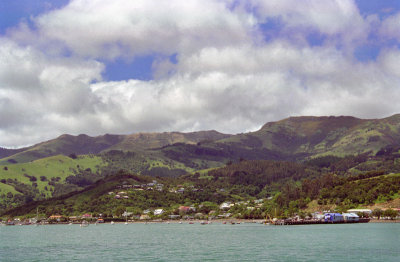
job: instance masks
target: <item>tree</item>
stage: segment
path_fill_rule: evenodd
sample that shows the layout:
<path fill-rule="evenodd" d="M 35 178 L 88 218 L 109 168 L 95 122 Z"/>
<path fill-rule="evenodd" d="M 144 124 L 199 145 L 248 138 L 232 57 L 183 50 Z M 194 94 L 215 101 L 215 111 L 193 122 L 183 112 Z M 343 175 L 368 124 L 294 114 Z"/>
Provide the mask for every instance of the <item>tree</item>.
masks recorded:
<path fill-rule="evenodd" d="M 379 220 L 383 213 L 383 211 L 381 209 L 377 208 L 372 211 L 372 215 L 378 218 L 378 220 Z"/>
<path fill-rule="evenodd" d="M 384 216 L 388 217 L 393 220 L 394 219 L 399 215 L 397 211 L 392 209 L 388 209 L 384 211 L 383 214 Z"/>
<path fill-rule="evenodd" d="M 118 217 L 121 217 L 123 213 L 124 213 L 126 209 L 125 207 L 120 205 L 120 206 L 117 207 L 114 211 L 114 215 Z"/>

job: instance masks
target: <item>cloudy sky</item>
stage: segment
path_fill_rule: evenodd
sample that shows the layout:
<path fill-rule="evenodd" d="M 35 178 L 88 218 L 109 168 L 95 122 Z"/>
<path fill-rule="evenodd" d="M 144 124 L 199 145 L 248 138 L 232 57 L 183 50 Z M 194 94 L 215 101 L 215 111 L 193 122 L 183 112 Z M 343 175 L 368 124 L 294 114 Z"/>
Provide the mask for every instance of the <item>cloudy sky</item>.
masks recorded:
<path fill-rule="evenodd" d="M 122 134 L 145 132 L 215 130 L 226 133 L 236 133 L 256 130 L 267 122 L 298 115 L 351 115 L 363 118 L 381 118 L 400 112 L 400 0 L 171 0 L 167 1 L 143 0 L 1 0 L 0 5 L 0 147 L 19 147 L 54 138 L 64 133 L 98 135 L 107 133 Z"/>

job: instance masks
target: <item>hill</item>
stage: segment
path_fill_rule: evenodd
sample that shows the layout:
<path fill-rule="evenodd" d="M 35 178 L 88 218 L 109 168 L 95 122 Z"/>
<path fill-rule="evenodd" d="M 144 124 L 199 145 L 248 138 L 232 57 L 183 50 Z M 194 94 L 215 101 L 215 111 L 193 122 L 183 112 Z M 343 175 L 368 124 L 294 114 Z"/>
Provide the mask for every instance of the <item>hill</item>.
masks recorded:
<path fill-rule="evenodd" d="M 267 123 L 259 131 L 235 135 L 222 134 L 215 131 L 204 131 L 188 133 L 173 132 L 165 133 L 143 133 L 127 135 L 107 135 L 95 137 L 84 135 L 75 136 L 67 135 L 29 147 L 15 150 L 7 149 L 0 150 L 5 157 L 0 160 L 0 178 L 7 183 L 0 183 L 0 194 L 14 196 L 10 198 L 4 198 L 3 206 L 8 207 L 30 201 L 58 195 L 80 189 L 120 170 L 130 173 L 160 177 L 176 177 L 189 173 L 206 173 L 210 170 L 245 160 L 265 160 L 302 162 L 313 160 L 317 167 L 341 174 L 357 175 L 362 173 L 381 169 L 387 172 L 400 172 L 395 168 L 400 146 L 400 114 L 381 119 L 360 119 L 346 116 L 334 117 L 291 117 L 280 121 Z M 45 181 L 38 181 L 42 175 L 52 184 Z M 92 159 L 94 163 L 86 163 L 84 159 Z M 46 168 L 38 163 L 45 163 Z"/>
<path fill-rule="evenodd" d="M 82 190 L 69 193 L 52 199 L 34 202 L 3 212 L 2 217 L 25 216 L 33 217 L 38 209 L 42 216 L 48 217 L 53 214 L 60 214 L 66 217 L 86 213 L 97 215 L 102 213 L 104 217 L 115 220 L 118 216 L 122 220 L 122 213 L 126 211 L 130 212 L 134 215 L 141 215 L 145 210 L 164 209 L 164 214 L 156 218 L 166 218 L 170 215 L 187 215 L 186 210 L 183 214 L 177 207 L 184 205 L 192 206 L 195 210 L 188 214 L 201 213 L 200 217 L 206 218 L 209 214 L 241 218 L 263 218 L 267 216 L 288 217 L 299 213 L 301 217 L 311 210 L 336 210 L 342 212 L 350 208 L 386 203 L 394 203 L 393 199 L 398 199 L 400 191 L 400 173 L 387 174 L 382 171 L 370 171 L 355 175 L 330 173 L 328 169 L 321 169 L 314 162 L 302 164 L 290 162 L 265 160 L 250 160 L 231 164 L 225 167 L 212 170 L 203 175 L 197 174 L 187 175 L 176 178 L 156 178 L 142 175 L 138 176 L 121 171 L 101 179 Z M 235 203 L 222 209 L 219 206 L 223 203 Z M 352 168 L 359 164 L 354 161 Z M 349 162 L 345 158 L 339 161 Z"/>
<path fill-rule="evenodd" d="M 86 186 L 91 184 L 101 178 L 100 169 L 105 165 L 100 157 L 92 155 L 91 156 L 85 155 L 80 156 L 73 159 L 62 155 L 58 155 L 37 160 L 27 163 L 20 163 L 0 166 L 0 208 L 6 208 L 28 202 L 34 200 L 38 200 L 60 195 L 81 189 Z"/>
<path fill-rule="evenodd" d="M 0 160 L 0 164 L 23 163 L 46 157 L 62 154 L 67 156 L 71 154 L 81 155 L 86 154 L 98 154 L 105 151 L 116 150 L 136 152 L 154 148 L 158 148 L 172 144 L 177 143 L 195 144 L 202 141 L 212 141 L 228 137 L 229 135 L 222 134 L 215 131 L 199 131 L 201 132 L 183 133 L 176 132 L 164 133 L 143 133 L 128 135 L 111 135 L 107 134 L 102 136 L 92 137 L 82 134 L 77 136 L 67 135 L 61 135 L 60 137 L 26 148 L 16 150 L 6 149 L 1 149 L 0 152 L 4 157 Z"/>
<path fill-rule="evenodd" d="M 204 131 L 188 133 L 173 132 L 165 133 L 143 133 L 127 135 L 107 135 L 95 137 L 84 135 L 75 136 L 63 135 L 55 139 L 24 149 L 16 151 L 3 150 L 5 158 L 0 159 L 0 164 L 21 163 L 59 154 L 67 155 L 72 154 L 97 154 L 113 150 L 128 152 L 138 152 L 144 156 L 153 155 L 152 159 L 166 163 L 170 160 L 179 162 L 189 169 L 203 169 L 222 165 L 229 161 L 236 161 L 240 159 L 261 159 L 302 161 L 306 159 L 327 155 L 344 156 L 349 154 L 354 155 L 368 152 L 374 154 L 386 146 L 400 146 L 400 115 L 395 115 L 390 117 L 381 119 L 360 119 L 346 116 L 334 117 L 291 117 L 280 121 L 267 123 L 258 131 L 243 134 L 233 135 L 222 134 L 215 131 Z"/>
<path fill-rule="evenodd" d="M 259 131 L 235 136 L 216 142 L 226 147 L 235 148 L 242 150 L 254 150 L 260 153 L 251 157 L 260 159 L 275 158 L 289 160 L 301 160 L 326 155 L 333 155 L 337 156 L 354 155 L 368 152 L 374 154 L 386 146 L 400 146 L 400 115 L 395 115 L 389 118 L 368 120 L 345 116 L 337 117 L 293 117 L 276 122 L 266 123 Z"/>

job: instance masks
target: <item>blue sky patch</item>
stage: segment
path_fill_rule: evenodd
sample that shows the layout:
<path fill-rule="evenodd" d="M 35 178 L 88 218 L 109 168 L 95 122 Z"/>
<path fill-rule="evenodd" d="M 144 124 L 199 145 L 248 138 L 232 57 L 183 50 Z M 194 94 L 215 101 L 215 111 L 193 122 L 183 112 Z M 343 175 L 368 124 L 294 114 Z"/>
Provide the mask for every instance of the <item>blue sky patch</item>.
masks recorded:
<path fill-rule="evenodd" d="M 4 34 L 8 28 L 18 25 L 21 21 L 25 21 L 29 23 L 29 18 L 50 11 L 50 10 L 59 8 L 69 3 L 69 0 L 51 0 L 53 1 L 45 0 L 15 0 L 11 1 L 1 0 L 0 3 L 0 34 Z"/>
<path fill-rule="evenodd" d="M 146 81 L 153 79 L 152 70 L 152 64 L 156 57 L 152 55 L 148 55 L 150 56 L 145 56 L 135 57 L 133 61 L 129 62 L 125 60 L 121 59 L 117 59 L 111 62 L 107 61 L 106 63 L 106 67 L 105 71 L 103 75 L 104 80 L 111 81 L 118 81 L 132 79 L 136 79 Z"/>

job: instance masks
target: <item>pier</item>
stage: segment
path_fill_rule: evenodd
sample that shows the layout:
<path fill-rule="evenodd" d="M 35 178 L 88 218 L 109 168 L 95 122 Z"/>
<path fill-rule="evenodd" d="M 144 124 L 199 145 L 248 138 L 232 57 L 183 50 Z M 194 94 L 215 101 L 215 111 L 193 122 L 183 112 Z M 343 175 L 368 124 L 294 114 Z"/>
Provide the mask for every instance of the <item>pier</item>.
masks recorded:
<path fill-rule="evenodd" d="M 279 220 L 275 221 L 271 224 L 279 226 L 280 225 L 303 225 L 322 224 L 345 224 L 350 223 L 348 224 L 361 223 L 367 223 L 371 220 L 368 218 L 363 218 L 356 221 L 338 221 L 334 222 L 321 220 L 290 220 L 292 219 Z"/>

